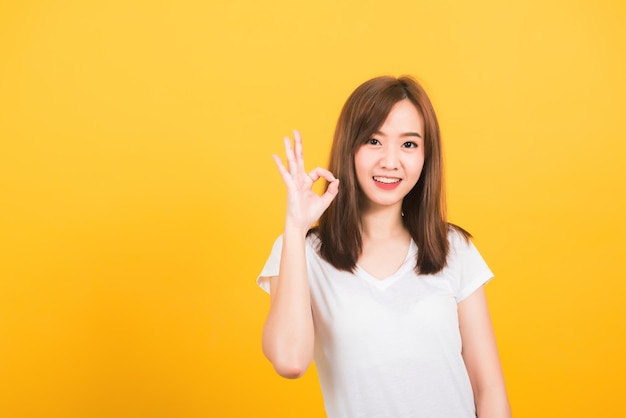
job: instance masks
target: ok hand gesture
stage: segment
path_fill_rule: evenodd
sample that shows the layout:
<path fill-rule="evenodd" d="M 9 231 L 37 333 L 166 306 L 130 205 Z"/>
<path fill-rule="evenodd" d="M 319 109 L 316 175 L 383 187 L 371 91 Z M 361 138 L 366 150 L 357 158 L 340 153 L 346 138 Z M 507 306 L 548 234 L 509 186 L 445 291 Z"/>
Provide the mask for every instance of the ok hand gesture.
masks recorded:
<path fill-rule="evenodd" d="M 339 182 L 329 170 L 318 167 L 307 174 L 304 168 L 303 150 L 301 137 L 299 131 L 294 131 L 294 147 L 289 137 L 285 137 L 284 141 L 287 163 L 287 167 L 284 166 L 281 160 L 277 155 L 272 155 L 287 189 L 287 225 L 307 231 L 328 207 L 338 192 Z M 312 190 L 312 185 L 322 177 L 329 182 L 326 192 L 320 196 Z"/>

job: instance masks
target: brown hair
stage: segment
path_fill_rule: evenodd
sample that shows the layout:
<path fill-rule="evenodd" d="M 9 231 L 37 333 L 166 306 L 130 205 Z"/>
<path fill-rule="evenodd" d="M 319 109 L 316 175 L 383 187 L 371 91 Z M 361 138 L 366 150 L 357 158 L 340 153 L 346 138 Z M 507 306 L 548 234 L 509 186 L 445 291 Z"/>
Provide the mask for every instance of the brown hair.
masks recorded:
<path fill-rule="evenodd" d="M 449 250 L 447 233 L 451 227 L 467 239 L 471 236 L 461 228 L 447 223 L 442 149 L 439 126 L 433 107 L 426 93 L 416 80 L 408 76 L 395 77 L 383 76 L 369 80 L 358 87 L 347 100 L 339 116 L 330 155 L 329 169 L 340 181 L 339 194 L 320 218 L 315 230 L 320 238 L 320 256 L 339 270 L 353 271 L 362 249 L 360 205 L 363 198 L 356 177 L 354 165 L 354 157 L 357 151 L 383 124 L 392 108 L 397 102 L 407 99 L 417 108 L 424 120 L 424 165 L 418 182 L 405 197 L 402 205 L 404 225 L 417 245 L 418 251 L 415 270 L 421 274 L 431 274 L 439 272 L 444 268 Z"/>

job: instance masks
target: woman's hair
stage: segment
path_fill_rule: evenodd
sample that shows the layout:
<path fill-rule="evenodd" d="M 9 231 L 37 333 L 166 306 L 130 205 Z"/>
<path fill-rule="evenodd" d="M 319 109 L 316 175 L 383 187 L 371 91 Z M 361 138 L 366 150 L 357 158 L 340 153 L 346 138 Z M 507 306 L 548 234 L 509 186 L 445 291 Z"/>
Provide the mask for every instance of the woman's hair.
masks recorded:
<path fill-rule="evenodd" d="M 348 98 L 340 114 L 336 128 L 330 156 L 329 169 L 340 181 L 339 193 L 320 218 L 315 230 L 320 238 L 320 256 L 338 269 L 353 272 L 362 249 L 360 208 L 364 197 L 360 189 L 355 173 L 354 158 L 357 151 L 383 124 L 392 108 L 397 102 L 407 99 L 416 107 L 424 121 L 424 165 L 418 182 L 405 197 L 402 204 L 403 222 L 418 247 L 418 254 L 415 269 L 419 274 L 432 274 L 444 269 L 449 248 L 448 233 L 450 228 L 457 229 L 467 240 L 470 234 L 460 228 L 447 222 L 446 211 L 442 149 L 439 126 L 433 107 L 424 89 L 410 76 L 395 77 L 385 76 L 372 79 L 359 86 Z"/>

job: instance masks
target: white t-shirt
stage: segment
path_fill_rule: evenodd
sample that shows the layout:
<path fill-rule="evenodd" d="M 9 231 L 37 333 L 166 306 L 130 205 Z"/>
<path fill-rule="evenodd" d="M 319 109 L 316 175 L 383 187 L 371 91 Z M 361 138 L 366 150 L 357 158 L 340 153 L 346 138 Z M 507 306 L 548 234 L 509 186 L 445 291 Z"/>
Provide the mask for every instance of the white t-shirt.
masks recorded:
<path fill-rule="evenodd" d="M 319 376 L 328 418 L 467 418 L 476 416 L 472 390 L 461 352 L 462 346 L 458 322 L 457 304 L 487 282 L 493 275 L 473 244 L 466 242 L 456 231 L 449 234 L 450 250 L 446 267 L 436 275 L 417 275 L 414 271 L 417 249 L 413 240 L 403 265 L 395 273 L 386 279 L 377 279 L 358 266 L 354 273 L 337 270 L 318 255 L 319 239 L 312 233 L 307 239 L 306 255 L 315 335 L 314 358 Z M 279 236 L 257 281 L 264 290 L 269 292 L 269 277 L 278 275 L 283 238 Z"/>

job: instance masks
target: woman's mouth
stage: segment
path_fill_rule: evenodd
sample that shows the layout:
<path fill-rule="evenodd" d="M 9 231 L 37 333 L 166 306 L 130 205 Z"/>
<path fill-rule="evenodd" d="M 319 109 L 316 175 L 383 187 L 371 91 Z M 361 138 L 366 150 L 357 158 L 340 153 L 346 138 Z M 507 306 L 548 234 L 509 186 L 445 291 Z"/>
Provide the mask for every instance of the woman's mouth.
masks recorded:
<path fill-rule="evenodd" d="M 372 178 L 377 186 L 385 190 L 390 190 L 396 188 L 401 182 L 401 178 L 385 177 L 376 176 Z"/>

